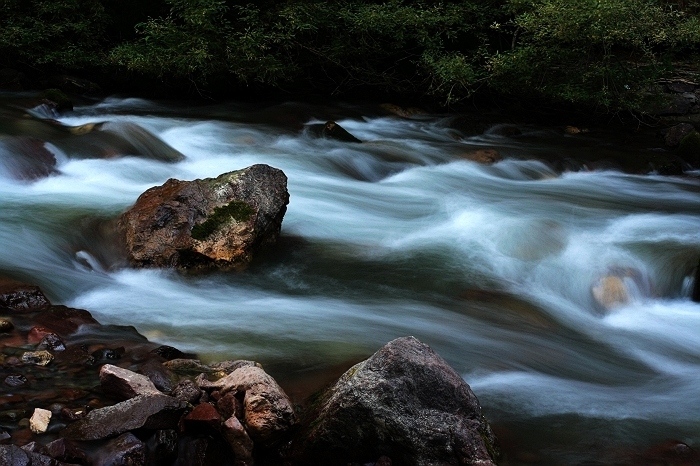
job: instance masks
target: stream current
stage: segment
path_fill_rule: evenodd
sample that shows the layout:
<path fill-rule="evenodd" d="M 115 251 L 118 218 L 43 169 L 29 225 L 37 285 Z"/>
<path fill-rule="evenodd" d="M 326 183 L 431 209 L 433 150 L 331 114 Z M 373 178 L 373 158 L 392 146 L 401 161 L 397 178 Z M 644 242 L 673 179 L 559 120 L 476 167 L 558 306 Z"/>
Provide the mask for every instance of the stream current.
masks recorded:
<path fill-rule="evenodd" d="M 176 164 L 130 155 L 114 157 L 108 145 L 79 150 L 80 137 L 47 139 L 44 145 L 57 159 L 56 173 L 31 181 L 14 179 L 6 162 L 0 169 L 0 273 L 39 284 L 53 302 L 89 310 L 103 324 L 133 325 L 150 339 L 198 354 L 204 360 L 257 359 L 295 396 L 317 387 L 398 336 L 413 335 L 432 346 L 472 387 L 503 444 L 509 464 L 538 460 L 543 464 L 574 464 L 589 461 L 613 462 L 671 438 L 700 447 L 700 305 L 690 300 L 693 271 L 700 257 L 700 183 L 696 176 L 629 175 L 615 170 L 557 172 L 539 159 L 543 153 L 565 156 L 566 152 L 643 150 L 613 146 L 595 134 L 570 136 L 552 128 L 522 128 L 520 137 L 459 133 L 443 115 L 400 120 L 358 106 L 285 104 L 266 107 L 233 104 L 207 107 L 163 104 L 144 100 L 112 98 L 78 107 L 58 120 L 71 126 L 102 122 L 137 124 L 186 156 Z M 166 270 L 134 270 L 113 265 L 106 251 L 104 225 L 133 204 L 140 193 L 171 178 L 187 180 L 210 177 L 261 162 L 283 170 L 289 179 L 290 200 L 278 246 L 243 273 L 184 275 Z M 332 118 L 365 143 L 355 144 L 315 137 L 309 127 Z M 495 147 L 505 159 L 485 166 L 459 157 L 462 152 Z M 604 307 L 595 297 L 606 281 L 613 283 L 618 300 Z M 9 158 L 7 146 L 0 146 L 3 161 Z"/>

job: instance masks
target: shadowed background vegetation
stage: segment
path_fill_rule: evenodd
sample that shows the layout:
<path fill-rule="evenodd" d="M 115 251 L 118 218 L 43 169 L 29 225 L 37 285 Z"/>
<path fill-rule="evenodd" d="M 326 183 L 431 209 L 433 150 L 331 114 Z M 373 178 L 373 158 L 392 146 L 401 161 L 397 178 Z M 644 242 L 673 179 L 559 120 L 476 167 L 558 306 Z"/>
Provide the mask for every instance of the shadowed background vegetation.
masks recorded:
<path fill-rule="evenodd" d="M 3 13 L 0 18 L 0 65 L 35 73 L 56 72 L 80 74 L 117 88 L 149 89 L 155 88 L 213 96 L 240 93 L 284 92 L 342 96 L 392 95 L 449 105 L 475 95 L 515 95 L 615 109 L 631 107 L 650 83 L 682 69 L 697 69 L 700 46 L 700 0 L 543 0 L 365 1 L 266 0 L 254 3 L 220 0 L 162 0 L 150 2 L 123 0 L 1 0 Z"/>

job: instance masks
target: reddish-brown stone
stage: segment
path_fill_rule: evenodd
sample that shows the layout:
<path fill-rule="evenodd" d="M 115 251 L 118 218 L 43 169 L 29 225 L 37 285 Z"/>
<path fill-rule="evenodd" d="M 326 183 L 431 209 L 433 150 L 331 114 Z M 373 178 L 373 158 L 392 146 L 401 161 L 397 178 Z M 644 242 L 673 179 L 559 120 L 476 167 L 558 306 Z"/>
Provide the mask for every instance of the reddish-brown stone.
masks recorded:
<path fill-rule="evenodd" d="M 27 336 L 27 340 L 29 344 L 37 344 L 47 335 L 55 333 L 51 329 L 41 326 L 33 326 L 30 330 Z"/>
<path fill-rule="evenodd" d="M 52 307 L 37 315 L 36 320 L 39 325 L 51 328 L 54 332 L 63 337 L 71 335 L 75 332 L 83 325 L 98 325 L 98 323 L 87 310 L 69 308 L 65 306 L 50 306 Z"/>
<path fill-rule="evenodd" d="M 184 419 L 185 428 L 189 431 L 196 432 L 209 429 L 218 430 L 220 427 L 223 421 L 220 415 L 214 406 L 208 403 L 202 403 L 194 407 L 194 408 Z"/>
<path fill-rule="evenodd" d="M 136 267 L 218 268 L 241 269 L 247 266 L 258 249 L 277 240 L 289 197 L 286 186 L 287 180 L 283 172 L 266 165 L 255 165 L 238 171 L 227 173 L 213 179 L 194 180 L 189 182 L 171 179 L 161 186 L 149 189 L 138 198 L 134 206 L 121 216 L 118 223 L 124 241 L 129 262 Z"/>

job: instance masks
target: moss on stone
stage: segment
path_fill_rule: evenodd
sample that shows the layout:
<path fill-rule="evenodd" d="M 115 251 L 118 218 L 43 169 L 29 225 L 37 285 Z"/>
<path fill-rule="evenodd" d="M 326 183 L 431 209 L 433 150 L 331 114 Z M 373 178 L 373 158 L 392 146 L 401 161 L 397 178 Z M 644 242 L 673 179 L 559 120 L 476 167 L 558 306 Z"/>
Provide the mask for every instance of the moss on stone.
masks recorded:
<path fill-rule="evenodd" d="M 204 222 L 196 225 L 192 228 L 191 234 L 192 238 L 202 241 L 206 239 L 223 224 L 232 219 L 238 222 L 244 222 L 249 220 L 254 211 L 250 205 L 241 201 L 234 201 L 226 205 L 215 208 L 212 214 L 208 216 Z"/>

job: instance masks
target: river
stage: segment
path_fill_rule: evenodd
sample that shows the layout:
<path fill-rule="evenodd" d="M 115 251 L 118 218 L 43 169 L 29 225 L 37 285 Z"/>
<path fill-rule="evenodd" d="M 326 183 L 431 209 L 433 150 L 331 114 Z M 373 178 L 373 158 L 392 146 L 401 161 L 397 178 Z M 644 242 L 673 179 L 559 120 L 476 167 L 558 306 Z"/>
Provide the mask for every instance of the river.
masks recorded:
<path fill-rule="evenodd" d="M 540 159 L 572 153 L 632 153 L 649 149 L 611 144 L 609 134 L 568 135 L 556 128 L 522 126 L 520 136 L 502 136 L 500 131 L 472 134 L 455 130 L 448 115 L 430 115 L 405 120 L 380 113 L 374 107 L 342 104 L 214 105 L 167 104 L 138 99 L 112 98 L 79 106 L 57 119 L 70 126 L 101 122 L 138 125 L 186 156 L 177 164 L 121 153 L 104 143 L 82 148 L 80 136 L 47 136 L 44 146 L 57 160 L 54 174 L 28 181 L 13 178 L 10 146 L 0 144 L 0 273 L 39 284 L 53 302 L 90 310 L 101 323 L 133 325 L 150 339 L 198 354 L 205 361 L 239 358 L 257 359 L 294 394 L 336 375 L 398 336 L 412 335 L 429 344 L 459 372 L 474 390 L 508 453 L 508 463 L 575 464 L 593 460 L 608 464 L 671 438 L 700 449 L 700 305 L 690 300 L 693 270 L 700 258 L 700 183 L 697 173 L 679 177 L 628 174 L 614 170 L 557 172 Z M 261 162 L 283 170 L 289 179 L 290 200 L 278 246 L 243 273 L 184 275 L 166 270 L 136 270 L 120 267 L 110 254 L 105 226 L 147 189 L 171 178 L 186 179 L 210 177 Z M 355 144 L 315 137 L 310 125 L 333 119 L 365 143 Z M 624 298 L 605 308 L 594 297 L 606 277 L 621 287 Z M 494 147 L 504 159 L 489 166 L 460 158 L 462 152 Z"/>

